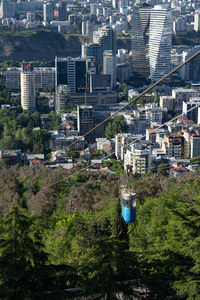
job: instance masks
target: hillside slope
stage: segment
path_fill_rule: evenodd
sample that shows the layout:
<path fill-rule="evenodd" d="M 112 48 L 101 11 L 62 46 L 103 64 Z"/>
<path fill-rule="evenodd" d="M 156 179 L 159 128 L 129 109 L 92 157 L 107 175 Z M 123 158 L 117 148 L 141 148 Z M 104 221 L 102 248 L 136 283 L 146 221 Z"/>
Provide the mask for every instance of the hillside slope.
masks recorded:
<path fill-rule="evenodd" d="M 55 56 L 62 57 L 70 56 L 75 57 L 81 55 L 81 43 L 84 39 L 84 37 L 77 35 L 68 35 L 53 31 L 43 30 L 31 31 L 17 31 L 19 32 L 11 31 L 0 31 L 0 62 L 3 62 L 4 60 L 25 61 L 43 60 L 52 61 L 54 60 Z M 118 48 L 130 49 L 130 40 L 122 39 L 124 40 L 118 40 Z"/>

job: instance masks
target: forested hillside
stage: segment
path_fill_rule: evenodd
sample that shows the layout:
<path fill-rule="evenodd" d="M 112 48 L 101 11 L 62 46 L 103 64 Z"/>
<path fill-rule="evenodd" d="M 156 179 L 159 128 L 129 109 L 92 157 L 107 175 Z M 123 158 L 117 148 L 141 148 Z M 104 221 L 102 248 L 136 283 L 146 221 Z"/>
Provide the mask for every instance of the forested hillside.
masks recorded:
<path fill-rule="evenodd" d="M 46 168 L 14 167 L 9 169 L 2 167 L 0 171 L 0 204 L 1 218 L 0 267 L 0 294 L 2 299 L 72 299 L 72 295 L 63 290 L 67 288 L 78 287 L 84 289 L 79 292 L 89 299 L 105 299 L 114 299 L 118 292 L 137 297 L 141 294 L 146 294 L 148 299 L 178 299 L 178 294 L 184 299 L 199 299 L 200 289 L 199 241 L 200 219 L 200 173 L 191 173 L 174 181 L 168 177 L 155 174 L 148 174 L 138 179 L 130 178 L 128 183 L 134 187 L 137 195 L 137 223 L 126 225 L 121 218 L 120 197 L 120 179 L 118 175 L 84 173 L 69 177 L 70 173 L 62 169 L 53 170 Z M 16 277 L 16 268 L 20 269 L 20 275 Z M 18 240 L 17 252 L 13 247 Z M 11 297 L 7 297 L 5 291 L 9 291 Z M 45 291 L 52 291 L 47 296 Z"/>

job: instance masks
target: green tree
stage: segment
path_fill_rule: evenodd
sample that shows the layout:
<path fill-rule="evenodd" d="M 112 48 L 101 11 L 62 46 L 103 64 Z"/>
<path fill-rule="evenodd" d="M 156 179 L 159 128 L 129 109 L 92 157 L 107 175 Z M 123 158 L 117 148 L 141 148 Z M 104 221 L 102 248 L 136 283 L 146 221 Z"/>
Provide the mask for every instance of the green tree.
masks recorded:
<path fill-rule="evenodd" d="M 127 242 L 127 247 L 129 244 L 128 229 L 128 225 L 126 224 L 122 218 L 121 209 L 121 205 L 120 201 L 121 200 L 117 201 L 115 209 L 113 222 L 112 225 L 112 232 L 113 236 L 115 236 L 118 240 Z"/>
<path fill-rule="evenodd" d="M 128 127 L 126 123 L 125 124 L 124 116 L 120 115 L 121 116 L 115 116 L 113 120 L 110 122 L 108 124 L 105 129 L 105 134 L 106 138 L 110 139 L 114 138 L 117 133 L 127 132 Z"/>
<path fill-rule="evenodd" d="M 32 221 L 23 211 L 16 207 L 14 207 L 9 214 L 5 217 L 3 227 L 3 234 L 1 234 L 0 247 L 0 283 L 1 281 L 0 290 L 0 295 L 5 299 L 33 299 L 36 292 L 40 292 L 46 279 L 45 280 L 46 275 L 43 267 L 47 260 L 47 256 L 44 252 L 40 237 L 31 229 Z"/>
<path fill-rule="evenodd" d="M 105 238 L 103 239 L 99 239 L 94 242 L 87 251 L 87 255 L 81 265 L 80 271 L 86 279 L 85 280 L 85 295 L 90 295 L 94 297 L 93 299 L 117 299 L 116 294 L 120 292 L 129 295 L 134 294 L 138 296 L 138 292 L 134 292 L 131 288 L 133 284 L 131 280 L 138 279 L 139 277 L 139 270 L 137 261 L 135 256 L 133 252 L 126 250 L 127 244 L 114 238 Z"/>

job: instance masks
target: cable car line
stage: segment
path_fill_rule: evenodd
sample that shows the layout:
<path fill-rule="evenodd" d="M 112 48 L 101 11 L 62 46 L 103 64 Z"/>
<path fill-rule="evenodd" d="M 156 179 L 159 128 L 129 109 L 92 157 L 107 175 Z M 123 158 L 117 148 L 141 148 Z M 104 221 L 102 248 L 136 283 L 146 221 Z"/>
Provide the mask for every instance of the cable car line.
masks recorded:
<path fill-rule="evenodd" d="M 173 74 L 182 67 L 186 64 L 192 60 L 200 54 L 200 50 L 198 51 L 184 62 L 180 64 L 180 65 L 176 67 L 167 74 L 160 79 L 145 90 L 142 92 L 128 103 L 119 109 L 110 116 L 95 126 L 87 132 L 78 138 L 65 148 L 67 151 L 73 145 L 77 142 L 81 140 L 89 134 L 95 130 L 102 125 L 110 120 L 120 112 L 130 105 L 131 104 L 135 102 L 141 97 L 150 91 L 159 84 L 163 82 L 166 79 Z"/>
<path fill-rule="evenodd" d="M 182 113 L 168 121 L 154 129 L 156 131 L 167 125 L 169 123 L 174 121 L 183 115 L 183 113 Z M 68 176 L 67 176 L 66 180 L 67 179 L 75 175 L 87 170 L 89 168 L 94 165 L 94 163 L 90 163 L 92 164 L 88 165 L 80 170 L 77 170 L 79 171 L 73 173 Z M 144 134 L 144 135 L 137 139 L 131 142 L 124 146 L 121 147 L 124 149 L 125 149 L 129 146 L 134 144 L 141 140 L 145 137 L 146 137 L 146 134 Z M 104 161 L 108 158 L 115 154 L 115 151 L 113 151 L 113 152 L 104 157 L 103 160 Z M 200 106 L 200 104 L 197 105 L 189 109 L 188 112 L 189 112 L 196 108 Z"/>

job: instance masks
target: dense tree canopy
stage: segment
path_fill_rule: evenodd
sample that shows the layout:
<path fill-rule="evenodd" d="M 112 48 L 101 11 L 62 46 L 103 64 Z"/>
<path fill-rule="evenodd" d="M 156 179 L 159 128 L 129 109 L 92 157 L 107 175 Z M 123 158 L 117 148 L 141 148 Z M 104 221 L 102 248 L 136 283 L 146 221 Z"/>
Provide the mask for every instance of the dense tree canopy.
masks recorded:
<path fill-rule="evenodd" d="M 134 187 L 137 197 L 137 221 L 133 224 L 125 224 L 121 217 L 121 212 L 119 190 L 119 175 L 97 174 L 78 174 L 66 179 L 70 172 L 61 169 L 53 170 L 30 168 L 13 168 L 8 169 L 4 168 L 0 169 L 0 208 L 1 218 L 0 235 L 0 295 L 6 299 L 29 299 L 36 293 L 36 299 L 39 299 L 35 286 L 39 289 L 41 295 L 46 291 L 52 291 L 52 296 L 56 299 L 72 299 L 72 295 L 64 292 L 67 287 L 82 287 L 80 294 L 88 295 L 89 299 L 103 298 L 108 299 L 115 299 L 118 292 L 124 294 L 144 297 L 162 299 L 176 299 L 180 296 L 184 299 L 199 299 L 200 292 L 199 288 L 200 272 L 199 262 L 200 190 L 200 173 L 191 173 L 179 178 L 175 181 L 164 175 L 152 174 L 135 179 L 129 178 L 129 185 Z"/>
<path fill-rule="evenodd" d="M 127 128 L 128 129 L 126 122 L 125 124 L 124 116 L 122 115 L 118 116 L 115 116 L 113 120 L 107 124 L 105 131 L 105 134 L 106 138 L 110 139 L 114 138 L 117 133 L 127 132 Z"/>

